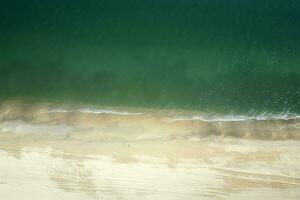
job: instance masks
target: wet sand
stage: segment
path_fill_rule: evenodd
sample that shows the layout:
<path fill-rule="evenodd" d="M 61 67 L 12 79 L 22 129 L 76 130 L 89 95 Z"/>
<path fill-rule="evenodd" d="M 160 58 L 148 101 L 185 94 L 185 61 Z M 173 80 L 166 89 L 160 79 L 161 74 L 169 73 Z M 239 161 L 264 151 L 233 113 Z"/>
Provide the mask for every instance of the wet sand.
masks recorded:
<path fill-rule="evenodd" d="M 82 112 L 78 108 L 66 110 L 55 108 L 47 104 L 40 104 L 30 105 L 18 102 L 1 103 L 0 110 L 0 199 L 10 200 L 63 199 L 170 199 L 300 199 L 300 139 L 299 119 L 288 120 L 262 121 L 209 122 L 193 120 L 172 120 L 185 113 L 177 113 L 162 111 L 129 110 L 125 111 L 119 108 L 117 112 Z"/>

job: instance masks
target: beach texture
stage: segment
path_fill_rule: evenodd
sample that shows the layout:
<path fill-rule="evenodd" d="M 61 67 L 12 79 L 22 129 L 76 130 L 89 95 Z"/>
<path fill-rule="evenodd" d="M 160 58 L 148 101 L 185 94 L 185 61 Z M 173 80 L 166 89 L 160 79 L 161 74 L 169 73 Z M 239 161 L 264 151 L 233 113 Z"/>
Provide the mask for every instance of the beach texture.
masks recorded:
<path fill-rule="evenodd" d="M 275 199 L 300 199 L 300 171 L 299 167 L 300 159 L 299 153 L 300 149 L 299 127 L 300 119 L 272 120 L 214 120 L 194 119 L 197 113 L 188 113 L 181 111 L 136 109 L 112 108 L 89 108 L 77 106 L 60 106 L 44 103 L 28 104 L 14 101 L 1 104 L 0 140 L 0 199 L 12 200 L 27 199 L 114 199 L 262 199 L 270 198 Z"/>

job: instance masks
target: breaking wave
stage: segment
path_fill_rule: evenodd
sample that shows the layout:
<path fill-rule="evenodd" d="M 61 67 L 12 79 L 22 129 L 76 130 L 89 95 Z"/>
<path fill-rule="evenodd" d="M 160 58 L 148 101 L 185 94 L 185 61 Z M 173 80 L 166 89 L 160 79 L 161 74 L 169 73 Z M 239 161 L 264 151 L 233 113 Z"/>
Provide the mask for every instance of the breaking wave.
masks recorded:
<path fill-rule="evenodd" d="M 254 115 L 248 115 L 250 116 L 244 115 L 226 115 L 222 116 L 218 115 L 196 115 L 184 116 L 176 117 L 171 120 L 175 121 L 196 120 L 194 121 L 200 120 L 198 121 L 213 122 L 230 122 L 249 121 L 267 121 L 286 120 L 293 120 L 300 119 L 300 115 L 293 114 L 289 113 L 273 114 L 268 113 L 264 113 L 256 116 Z"/>

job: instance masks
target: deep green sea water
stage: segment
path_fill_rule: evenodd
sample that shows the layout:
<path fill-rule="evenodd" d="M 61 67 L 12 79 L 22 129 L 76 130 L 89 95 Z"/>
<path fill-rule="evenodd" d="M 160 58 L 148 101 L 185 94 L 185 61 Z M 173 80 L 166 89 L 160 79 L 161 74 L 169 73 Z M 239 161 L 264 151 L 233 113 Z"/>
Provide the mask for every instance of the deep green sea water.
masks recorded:
<path fill-rule="evenodd" d="M 77 0 L 53 0 L 49 1 L 33 0 L 5 0 L 0 2 L 0 95 L 1 99 L 21 98 L 40 99 L 52 101 L 71 101 L 101 105 L 188 109 L 209 112 L 234 113 L 282 113 L 300 114 L 300 0 Z"/>

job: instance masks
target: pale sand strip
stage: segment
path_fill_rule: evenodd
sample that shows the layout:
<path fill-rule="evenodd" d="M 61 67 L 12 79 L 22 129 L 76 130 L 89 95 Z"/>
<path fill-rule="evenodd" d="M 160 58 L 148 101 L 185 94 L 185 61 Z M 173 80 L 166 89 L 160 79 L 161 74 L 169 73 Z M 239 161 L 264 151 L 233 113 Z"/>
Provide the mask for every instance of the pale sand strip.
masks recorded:
<path fill-rule="evenodd" d="M 55 140 L 51 141 L 28 140 L 21 141 L 13 140 L 0 143 L 0 199 L 12 200 L 19 199 L 113 199 L 238 199 L 264 199 L 268 198 L 277 199 L 300 199 L 300 172 L 299 167 L 300 159 L 299 152 L 300 148 L 299 142 L 292 141 L 284 142 L 251 142 L 243 140 L 237 141 L 230 140 L 201 142 L 197 141 L 181 141 L 163 142 L 155 141 L 128 143 L 121 142 L 92 144 L 76 141 L 72 142 L 67 140 L 59 141 Z"/>

